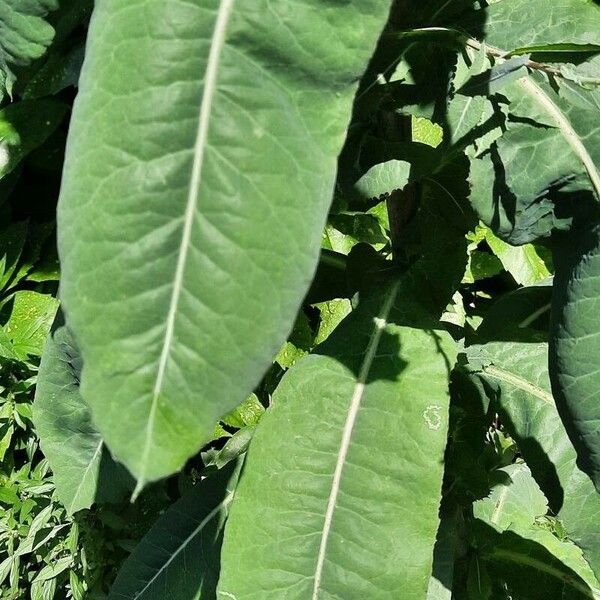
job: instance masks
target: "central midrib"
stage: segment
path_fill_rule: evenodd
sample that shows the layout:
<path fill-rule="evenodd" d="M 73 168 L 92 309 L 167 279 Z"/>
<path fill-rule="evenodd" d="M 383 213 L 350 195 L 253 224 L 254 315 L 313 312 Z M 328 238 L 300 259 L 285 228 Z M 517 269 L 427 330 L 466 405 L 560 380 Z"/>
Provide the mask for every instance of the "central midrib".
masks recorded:
<path fill-rule="evenodd" d="M 191 238 L 193 220 L 197 205 L 206 145 L 213 99 L 217 81 L 218 69 L 226 35 L 226 30 L 235 0 L 221 0 L 214 28 L 204 81 L 204 86 L 200 108 L 198 127 L 194 148 L 194 155 L 180 245 L 173 282 L 172 292 L 165 327 L 165 335 L 156 374 L 141 460 L 140 471 L 134 497 L 141 491 L 145 482 L 145 476 L 155 423 L 157 406 L 163 383 L 174 335 L 174 325 L 183 286 L 183 279 Z"/>
<path fill-rule="evenodd" d="M 364 392 L 366 381 L 376 354 L 379 342 L 400 286 L 400 280 L 391 287 L 378 319 L 374 319 L 374 329 L 366 349 L 364 358 L 351 399 L 349 408 L 345 422 L 328 500 L 315 571 L 312 599 L 316 600 L 319 594 L 324 563 L 330 531 L 340 486 L 342 473 L 350 443 L 352 434 Z"/>

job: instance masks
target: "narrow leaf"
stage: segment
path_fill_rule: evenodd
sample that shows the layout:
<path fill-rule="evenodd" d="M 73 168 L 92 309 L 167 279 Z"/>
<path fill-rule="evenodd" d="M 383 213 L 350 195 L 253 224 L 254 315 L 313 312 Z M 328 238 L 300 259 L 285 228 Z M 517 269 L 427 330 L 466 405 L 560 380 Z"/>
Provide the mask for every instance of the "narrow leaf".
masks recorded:
<path fill-rule="evenodd" d="M 597 489 L 600 489 L 600 365 L 600 226 L 584 229 L 577 228 L 570 232 L 555 237 L 556 243 L 554 258 L 556 266 L 555 289 L 553 300 L 550 358 L 552 385 L 558 408 L 573 443 L 578 452 L 578 463 L 592 478 Z"/>

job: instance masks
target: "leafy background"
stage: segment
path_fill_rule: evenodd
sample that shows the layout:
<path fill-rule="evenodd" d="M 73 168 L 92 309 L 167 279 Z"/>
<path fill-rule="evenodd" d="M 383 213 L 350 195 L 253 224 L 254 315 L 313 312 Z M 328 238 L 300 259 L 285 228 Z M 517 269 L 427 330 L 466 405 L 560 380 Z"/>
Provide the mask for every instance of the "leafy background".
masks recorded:
<path fill-rule="evenodd" d="M 337 192 L 322 239 L 323 253 L 317 274 L 292 331 L 254 395 L 215 426 L 214 439 L 177 475 L 147 488 L 132 504 L 126 496 L 118 503 L 97 505 L 69 516 L 61 501 L 32 423 L 32 403 L 41 353 L 56 313 L 59 275 L 54 218 L 68 123 L 82 59 L 91 2 L 42 0 L 27 2 L 9 0 L 0 5 L 0 343 L 0 585 L 1 599 L 104 598 L 124 561 L 158 517 L 206 473 L 226 465 L 245 448 L 285 372 L 323 343 L 354 309 L 353 299 L 362 274 L 384 273 L 388 266 L 374 255 L 389 256 L 392 248 L 386 204 L 395 182 L 408 180 L 407 162 L 398 157 L 384 169 L 366 166 L 349 191 L 343 176 L 345 162 L 354 165 L 353 146 L 348 144 L 342 158 Z M 503 214 L 495 233 L 471 215 L 447 241 L 462 253 L 458 288 L 442 317 L 449 330 L 460 330 L 468 341 L 464 367 L 453 374 L 449 451 L 434 574 L 428 596 L 444 599 L 444 582 L 455 566 L 455 594 L 467 598 L 505 598 L 530 593 L 527 567 L 547 565 L 537 573 L 538 597 L 555 597 L 557 579 L 567 586 L 573 597 L 595 597 L 596 580 L 571 539 L 578 535 L 576 529 L 566 531 L 570 516 L 568 502 L 552 497 L 553 486 L 540 484 L 543 465 L 523 460 L 528 438 L 523 432 L 537 423 L 540 437 L 556 435 L 557 412 L 536 405 L 532 414 L 513 412 L 507 398 L 518 397 L 528 406 L 532 398 L 524 398 L 489 366 L 511 359 L 549 395 L 549 384 L 542 375 L 548 326 L 549 278 L 555 273 L 549 242 L 528 234 L 531 222 L 517 225 Z M 403 90 L 389 98 L 389 87 L 363 94 L 356 106 L 351 137 L 358 131 L 367 147 L 390 101 L 400 103 L 410 117 L 412 135 L 426 157 L 431 150 L 460 142 L 464 103 L 480 107 L 472 129 L 487 123 L 493 108 L 473 86 L 456 95 L 441 120 L 433 98 L 419 99 L 419 106 L 406 106 Z M 433 192 L 429 211 L 423 211 L 402 250 L 408 263 L 421 252 L 435 263 L 447 247 L 430 233 L 440 226 Z M 455 69 L 466 81 L 490 65 L 472 48 L 470 58 Z M 524 63 L 516 61 L 500 73 L 508 97 L 519 92 L 510 86 L 511 69 L 518 71 Z M 569 78 L 578 81 L 590 75 L 574 65 L 563 67 Z M 486 345 L 500 321 L 506 328 L 501 343 Z M 489 185 L 483 168 L 472 172 L 473 187 Z M 398 67 L 419 78 L 418 59 Z M 489 146 L 498 135 L 492 127 L 476 150 Z M 497 40 L 512 49 L 520 33 L 514 31 L 514 39 Z M 534 196 L 538 189 L 531 187 L 520 192 L 521 197 Z M 436 241 L 424 253 L 420 239 Z M 536 220 L 553 219 L 555 215 L 536 213 Z M 513 119 L 511 132 L 518 136 L 519 121 Z M 560 476 L 578 478 L 576 474 L 562 470 Z M 448 184 L 442 168 L 438 183 Z M 558 458 L 572 465 L 572 454 Z M 510 247 L 506 240 L 526 243 Z M 455 563 L 443 555 L 459 556 Z M 503 107 L 497 117 L 506 118 Z"/>

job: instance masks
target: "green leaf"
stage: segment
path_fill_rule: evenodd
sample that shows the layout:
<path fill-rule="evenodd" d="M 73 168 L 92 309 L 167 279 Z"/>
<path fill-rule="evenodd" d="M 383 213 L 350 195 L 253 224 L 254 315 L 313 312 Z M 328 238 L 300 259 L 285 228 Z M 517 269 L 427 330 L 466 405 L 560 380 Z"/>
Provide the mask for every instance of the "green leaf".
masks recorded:
<path fill-rule="evenodd" d="M 224 597 L 259 598 L 398 598 L 398 589 L 406 600 L 423 598 L 427 592 L 438 520 L 443 455 L 446 444 L 449 370 L 454 362 L 454 343 L 421 308 L 420 299 L 408 276 L 383 292 L 364 299 L 323 345 L 287 372 L 273 396 L 273 404 L 256 429 L 225 534 L 219 594 Z"/>
<path fill-rule="evenodd" d="M 375 165 L 355 183 L 355 190 L 359 196 L 366 199 L 383 197 L 389 195 L 394 191 L 403 189 L 409 181 L 410 163 L 400 160 L 393 160 Z"/>
<path fill-rule="evenodd" d="M 493 235 L 489 229 L 486 233 L 486 241 L 495 255 L 499 258 L 506 271 L 508 271 L 519 285 L 531 285 L 544 280 L 551 276 L 551 274 L 542 259 L 537 252 L 535 246 L 531 244 L 527 244 L 520 246 L 512 246 Z"/>
<path fill-rule="evenodd" d="M 43 143 L 59 126 L 67 111 L 67 105 L 54 99 L 42 99 L 40 100 L 26 100 L 11 104 L 0 111 L 0 179 L 10 173 L 21 161 L 24 157 Z"/>
<path fill-rule="evenodd" d="M 589 228 L 577 228 L 570 232 L 555 237 L 554 259 L 556 266 L 555 289 L 553 303 L 550 354 L 550 369 L 553 390 L 559 411 L 578 454 L 578 462 L 582 469 L 589 474 L 600 491 L 600 431 L 598 425 L 600 418 L 600 321 L 597 317 L 600 313 L 600 225 Z"/>
<path fill-rule="evenodd" d="M 427 593 L 427 600 L 451 600 L 452 596 L 454 569 L 454 565 L 458 544 L 457 532 L 459 516 L 456 511 L 452 514 L 443 516 L 440 521 L 434 549 L 432 573 L 429 583 Z"/>
<path fill-rule="evenodd" d="M 474 528 L 477 545 L 480 549 L 480 558 L 497 590 L 503 595 L 494 597 L 528 598 L 526 600 L 545 600 L 549 598 L 563 598 L 571 600 L 598 600 L 600 596 L 600 589 L 597 581 L 574 544 L 560 540 L 549 531 L 538 528 L 520 528 L 516 531 L 508 530 L 499 534 L 479 521 Z"/>
<path fill-rule="evenodd" d="M 550 507 L 563 523 L 569 537 L 581 547 L 586 558 L 596 574 L 600 574 L 600 535 L 597 525 L 600 514 L 600 497 L 591 481 L 576 465 L 576 454 L 558 414 L 551 390 L 548 368 L 548 347 L 545 341 L 547 333 L 540 333 L 548 316 L 548 298 L 547 287 L 522 288 L 517 294 L 511 294 L 502 302 L 504 306 L 490 312 L 478 331 L 485 345 L 474 345 L 468 348 L 469 368 L 474 371 L 495 403 L 503 423 L 515 440 L 534 477 L 549 501 Z M 505 341 L 487 341 L 494 338 Z M 528 296 L 528 302 L 521 301 Z"/>
<path fill-rule="evenodd" d="M 525 66 L 529 60 L 529 56 L 519 56 L 497 64 L 490 69 L 472 76 L 457 92 L 460 95 L 469 97 L 474 96 L 488 95 L 496 93 L 508 83 L 526 75 L 527 73 Z"/>
<path fill-rule="evenodd" d="M 512 244 L 521 244 L 549 234 L 553 226 L 565 227 L 564 215 L 556 216 L 554 204 L 557 199 L 579 193 L 600 197 L 600 147 L 597 124 L 600 120 L 600 90 L 578 88 L 558 75 L 550 78 L 538 70 L 501 89 L 501 93 L 491 97 L 497 116 L 506 113 L 503 126 L 504 133 L 489 150 L 475 149 L 470 177 L 473 203 L 480 216 L 500 238 Z M 512 50 L 530 47 L 541 51 L 533 58 L 543 61 L 560 59 L 560 54 L 541 52 L 542 48 L 564 43 L 581 48 L 597 43 L 596 32 L 600 26 L 600 7 L 591 2 L 564 0 L 550 5 L 543 0 L 504 0 L 485 7 L 485 22 L 481 32 L 481 20 L 461 23 L 462 28 L 470 29 L 473 36 L 484 42 L 483 48 L 495 56 L 494 60 L 501 68 Z M 592 63 L 600 69 L 600 57 L 587 61 L 594 54 L 575 52 L 569 60 L 581 62 L 586 76 Z M 560 73 L 563 65 L 552 69 Z"/>
<path fill-rule="evenodd" d="M 43 19 L 49 12 L 58 8 L 58 0 L 4 0 L 0 5 L 0 102 L 7 91 L 10 96 L 15 79 L 12 68 L 27 65 L 33 60 L 42 56 L 54 37 L 54 29 Z"/>
<path fill-rule="evenodd" d="M 345 134 L 355 88 L 386 19 L 390 4 L 376 0 L 347 3 L 314 1 L 293 3 L 283 0 L 236 4 L 232 1 L 189 3 L 159 0 L 125 5 L 117 0 L 97 4 L 90 27 L 85 60 L 71 126 L 58 217 L 59 249 L 62 269 L 61 292 L 67 319 L 80 345 L 84 361 L 81 390 L 112 453 L 136 475 L 140 486 L 176 471 L 209 439 L 218 418 L 249 395 L 287 336 L 316 265 L 322 233 L 334 186 L 337 157 Z M 123 419 L 122 406 L 128 405 L 128 419 Z"/>
<path fill-rule="evenodd" d="M 164 600 L 166 589 L 171 600 L 213 600 L 219 575 L 219 560 L 222 541 L 223 528 L 234 496 L 240 465 L 233 463 L 204 479 L 173 505 L 160 517 L 123 565 L 109 594 L 109 600 L 125 599 L 150 600 Z"/>
<path fill-rule="evenodd" d="M 4 290 L 11 279 L 16 269 L 24 247 L 27 236 L 28 225 L 27 222 L 13 222 L 0 230 L 0 290 Z"/>
<path fill-rule="evenodd" d="M 545 515 L 548 509 L 547 500 L 532 476 L 530 471 L 525 463 L 516 463 L 497 470 L 494 474 L 497 482 L 488 497 L 473 503 L 473 517 L 483 520 L 501 531 L 509 528 L 528 527 L 533 525 L 537 517 Z"/>
<path fill-rule="evenodd" d="M 103 442 L 102 438 L 92 423 L 91 414 L 79 391 L 82 362 L 74 339 L 59 315 L 46 344 L 41 362 L 34 404 L 34 423 L 39 436 L 42 450 L 51 465 L 58 496 L 70 515 L 93 504 L 120 500 L 133 487 L 131 478 L 123 467 L 114 463 Z"/>
<path fill-rule="evenodd" d="M 43 349 L 58 307 L 58 302 L 53 296 L 32 291 L 18 291 L 9 298 L 3 308 L 7 305 L 10 309 L 10 315 L 3 328 L 5 334 L 12 343 L 13 350 L 21 360 L 25 360 L 30 356 L 41 356 Z"/>

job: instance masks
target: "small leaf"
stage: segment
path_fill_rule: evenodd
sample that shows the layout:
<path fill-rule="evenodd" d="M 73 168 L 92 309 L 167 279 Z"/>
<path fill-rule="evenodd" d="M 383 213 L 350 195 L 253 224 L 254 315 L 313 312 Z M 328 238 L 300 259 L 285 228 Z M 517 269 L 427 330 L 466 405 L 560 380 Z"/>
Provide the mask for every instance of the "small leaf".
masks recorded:
<path fill-rule="evenodd" d="M 11 342 L 15 353 L 24 361 L 29 356 L 41 356 L 43 349 L 58 307 L 58 302 L 53 296 L 32 291 L 18 291 L 8 299 L 8 305 L 10 309 L 10 315 L 3 328 L 4 332 Z"/>
<path fill-rule="evenodd" d="M 497 481 L 488 497 L 473 504 L 473 516 L 485 521 L 500 531 L 517 527 L 528 527 L 534 524 L 536 518 L 546 514 L 548 507 L 546 498 L 533 478 L 527 465 L 522 463 L 516 463 L 498 470 L 493 474 Z"/>

